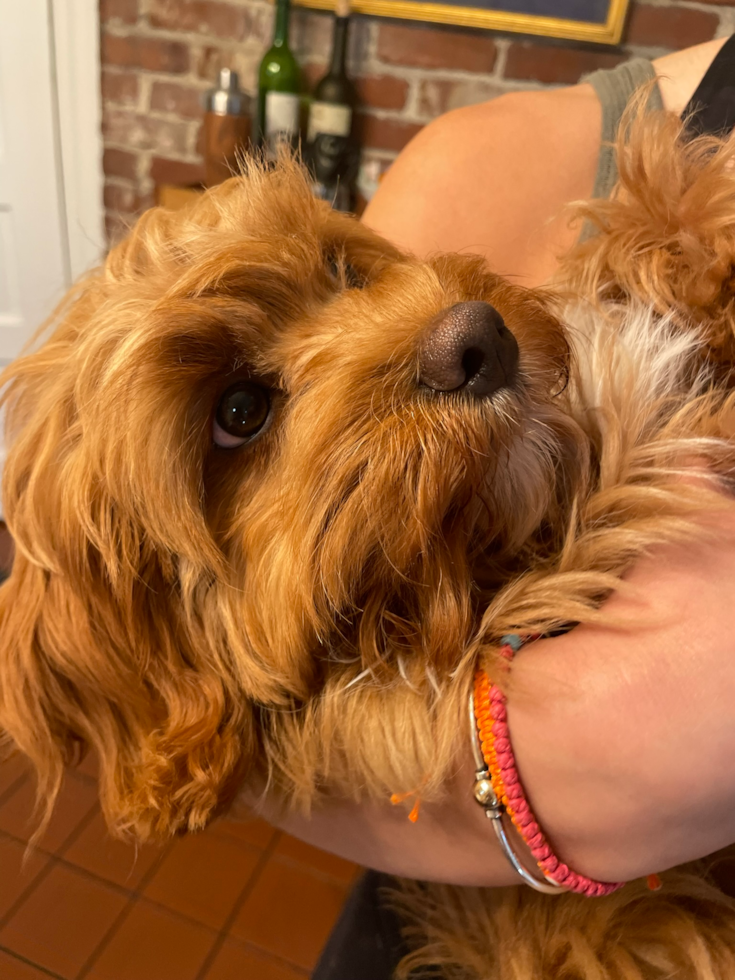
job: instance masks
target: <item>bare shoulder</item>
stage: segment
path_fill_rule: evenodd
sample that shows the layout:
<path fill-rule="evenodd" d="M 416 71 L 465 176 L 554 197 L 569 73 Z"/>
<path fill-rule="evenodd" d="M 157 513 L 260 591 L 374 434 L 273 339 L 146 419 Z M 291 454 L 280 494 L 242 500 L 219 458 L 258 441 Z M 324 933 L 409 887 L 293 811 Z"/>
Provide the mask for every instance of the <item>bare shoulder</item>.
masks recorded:
<path fill-rule="evenodd" d="M 557 257 L 573 244 L 577 231 L 569 225 L 565 204 L 591 196 L 600 148 L 601 108 L 592 87 L 584 84 L 559 90 L 509 93 L 486 103 L 450 112 L 426 126 L 399 156 L 365 214 L 365 222 L 390 240 L 422 257 L 439 250 L 470 251 L 484 255 L 495 270 L 531 284 L 544 280 L 555 271 Z M 722 38 L 662 57 L 654 62 L 665 108 L 680 115 L 726 38 Z"/>
<path fill-rule="evenodd" d="M 594 179 L 600 138 L 600 106 L 592 89 L 585 84 L 571 88 L 541 92 L 509 93 L 487 103 L 456 110 L 438 118 L 418 134 L 392 166 L 365 215 L 366 223 L 399 245 L 423 256 L 437 250 L 468 250 L 484 254 L 498 272 L 525 276 L 537 250 L 549 248 L 548 224 L 568 201 L 590 195 Z"/>

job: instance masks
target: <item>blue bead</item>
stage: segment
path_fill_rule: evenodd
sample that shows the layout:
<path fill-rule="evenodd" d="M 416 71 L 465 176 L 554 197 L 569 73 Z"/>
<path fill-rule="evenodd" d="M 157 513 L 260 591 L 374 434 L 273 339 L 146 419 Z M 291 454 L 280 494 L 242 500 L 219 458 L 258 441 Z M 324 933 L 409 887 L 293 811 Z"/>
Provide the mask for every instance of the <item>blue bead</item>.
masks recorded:
<path fill-rule="evenodd" d="M 522 638 L 517 634 L 507 634 L 501 638 L 501 645 L 509 645 L 516 654 L 523 644 Z"/>

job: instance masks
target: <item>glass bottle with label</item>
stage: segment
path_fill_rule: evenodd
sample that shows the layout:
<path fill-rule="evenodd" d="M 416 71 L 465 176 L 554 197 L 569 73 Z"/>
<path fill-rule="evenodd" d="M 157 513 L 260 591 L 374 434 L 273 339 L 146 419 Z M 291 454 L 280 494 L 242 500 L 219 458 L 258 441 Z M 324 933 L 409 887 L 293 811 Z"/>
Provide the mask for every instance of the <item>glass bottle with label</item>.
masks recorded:
<path fill-rule="evenodd" d="M 258 130 L 256 136 L 257 144 L 262 147 L 268 160 L 276 160 L 279 145 L 286 144 L 294 147 L 298 144 L 300 113 L 301 73 L 297 62 L 288 44 L 290 0 L 276 0 L 275 28 L 273 44 L 262 60 L 259 71 L 258 112 Z"/>
<path fill-rule="evenodd" d="M 357 168 L 358 153 L 353 134 L 354 113 L 357 103 L 357 95 L 353 84 L 346 72 L 346 59 L 349 23 L 349 0 L 337 0 L 331 63 L 329 70 L 316 87 L 310 109 L 307 136 L 306 159 L 313 176 L 315 194 L 329 201 L 338 210 L 350 210 L 353 202 L 353 186 Z"/>

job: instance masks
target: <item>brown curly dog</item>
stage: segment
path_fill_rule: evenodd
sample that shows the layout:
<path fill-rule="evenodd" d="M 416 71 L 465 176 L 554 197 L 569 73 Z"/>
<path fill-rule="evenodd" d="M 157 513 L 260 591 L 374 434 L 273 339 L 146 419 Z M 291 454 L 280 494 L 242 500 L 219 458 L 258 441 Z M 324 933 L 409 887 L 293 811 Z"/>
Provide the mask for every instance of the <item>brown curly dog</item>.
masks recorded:
<path fill-rule="evenodd" d="M 527 291 L 490 273 L 479 258 L 446 254 L 422 263 L 312 198 L 300 167 L 287 160 L 271 172 L 254 164 L 184 212 L 149 211 L 97 271 L 79 283 L 51 319 L 46 339 L 4 374 L 9 453 L 4 475 L 4 507 L 18 549 L 11 577 L 0 589 L 0 729 L 37 769 L 42 802 L 49 814 L 66 767 L 92 748 L 99 757 L 101 802 L 111 829 L 145 839 L 200 829 L 231 802 L 247 778 L 267 776 L 289 805 L 307 806 L 320 792 L 381 798 L 420 787 L 422 798 L 436 800 L 467 738 L 466 701 L 478 656 L 492 673 L 495 640 L 505 632 L 542 633 L 605 615 L 599 605 L 634 559 L 651 545 L 696 534 L 695 513 L 716 503 L 734 464 L 732 370 L 735 353 L 735 148 L 709 138 L 685 144 L 676 120 L 663 115 L 636 122 L 619 154 L 621 185 L 615 199 L 586 208 L 600 232 L 568 258 L 564 287 Z M 444 977 L 489 980 L 734 980 L 735 904 L 696 868 L 669 873 L 655 895 L 636 882 L 606 899 L 546 898 L 523 888 L 490 890 L 405 886 L 419 947 L 402 969 L 433 963 Z M 678 477 L 692 458 L 710 470 L 696 485 Z"/>

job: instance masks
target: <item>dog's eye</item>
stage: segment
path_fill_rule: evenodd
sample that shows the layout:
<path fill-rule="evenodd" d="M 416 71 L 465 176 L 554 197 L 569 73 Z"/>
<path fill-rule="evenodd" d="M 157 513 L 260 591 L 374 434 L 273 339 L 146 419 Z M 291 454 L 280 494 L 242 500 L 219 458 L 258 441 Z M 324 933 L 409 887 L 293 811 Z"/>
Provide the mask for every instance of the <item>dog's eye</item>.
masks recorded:
<path fill-rule="evenodd" d="M 232 385 L 223 393 L 217 408 L 213 425 L 213 436 L 215 444 L 223 448 L 235 448 L 242 445 L 257 434 L 264 426 L 270 413 L 270 397 L 267 389 L 244 379 Z"/>
<path fill-rule="evenodd" d="M 342 266 L 335 256 L 328 255 L 326 259 L 326 264 L 329 275 L 335 282 L 340 282 L 342 277 Z"/>
<path fill-rule="evenodd" d="M 331 279 L 340 287 L 350 289 L 361 289 L 365 287 L 367 278 L 350 263 L 333 255 L 328 255 L 326 259 L 327 268 Z"/>
<path fill-rule="evenodd" d="M 347 263 L 344 267 L 344 277 L 347 288 L 352 289 L 361 289 L 365 287 L 367 283 L 366 277 L 352 266 L 351 264 Z"/>

